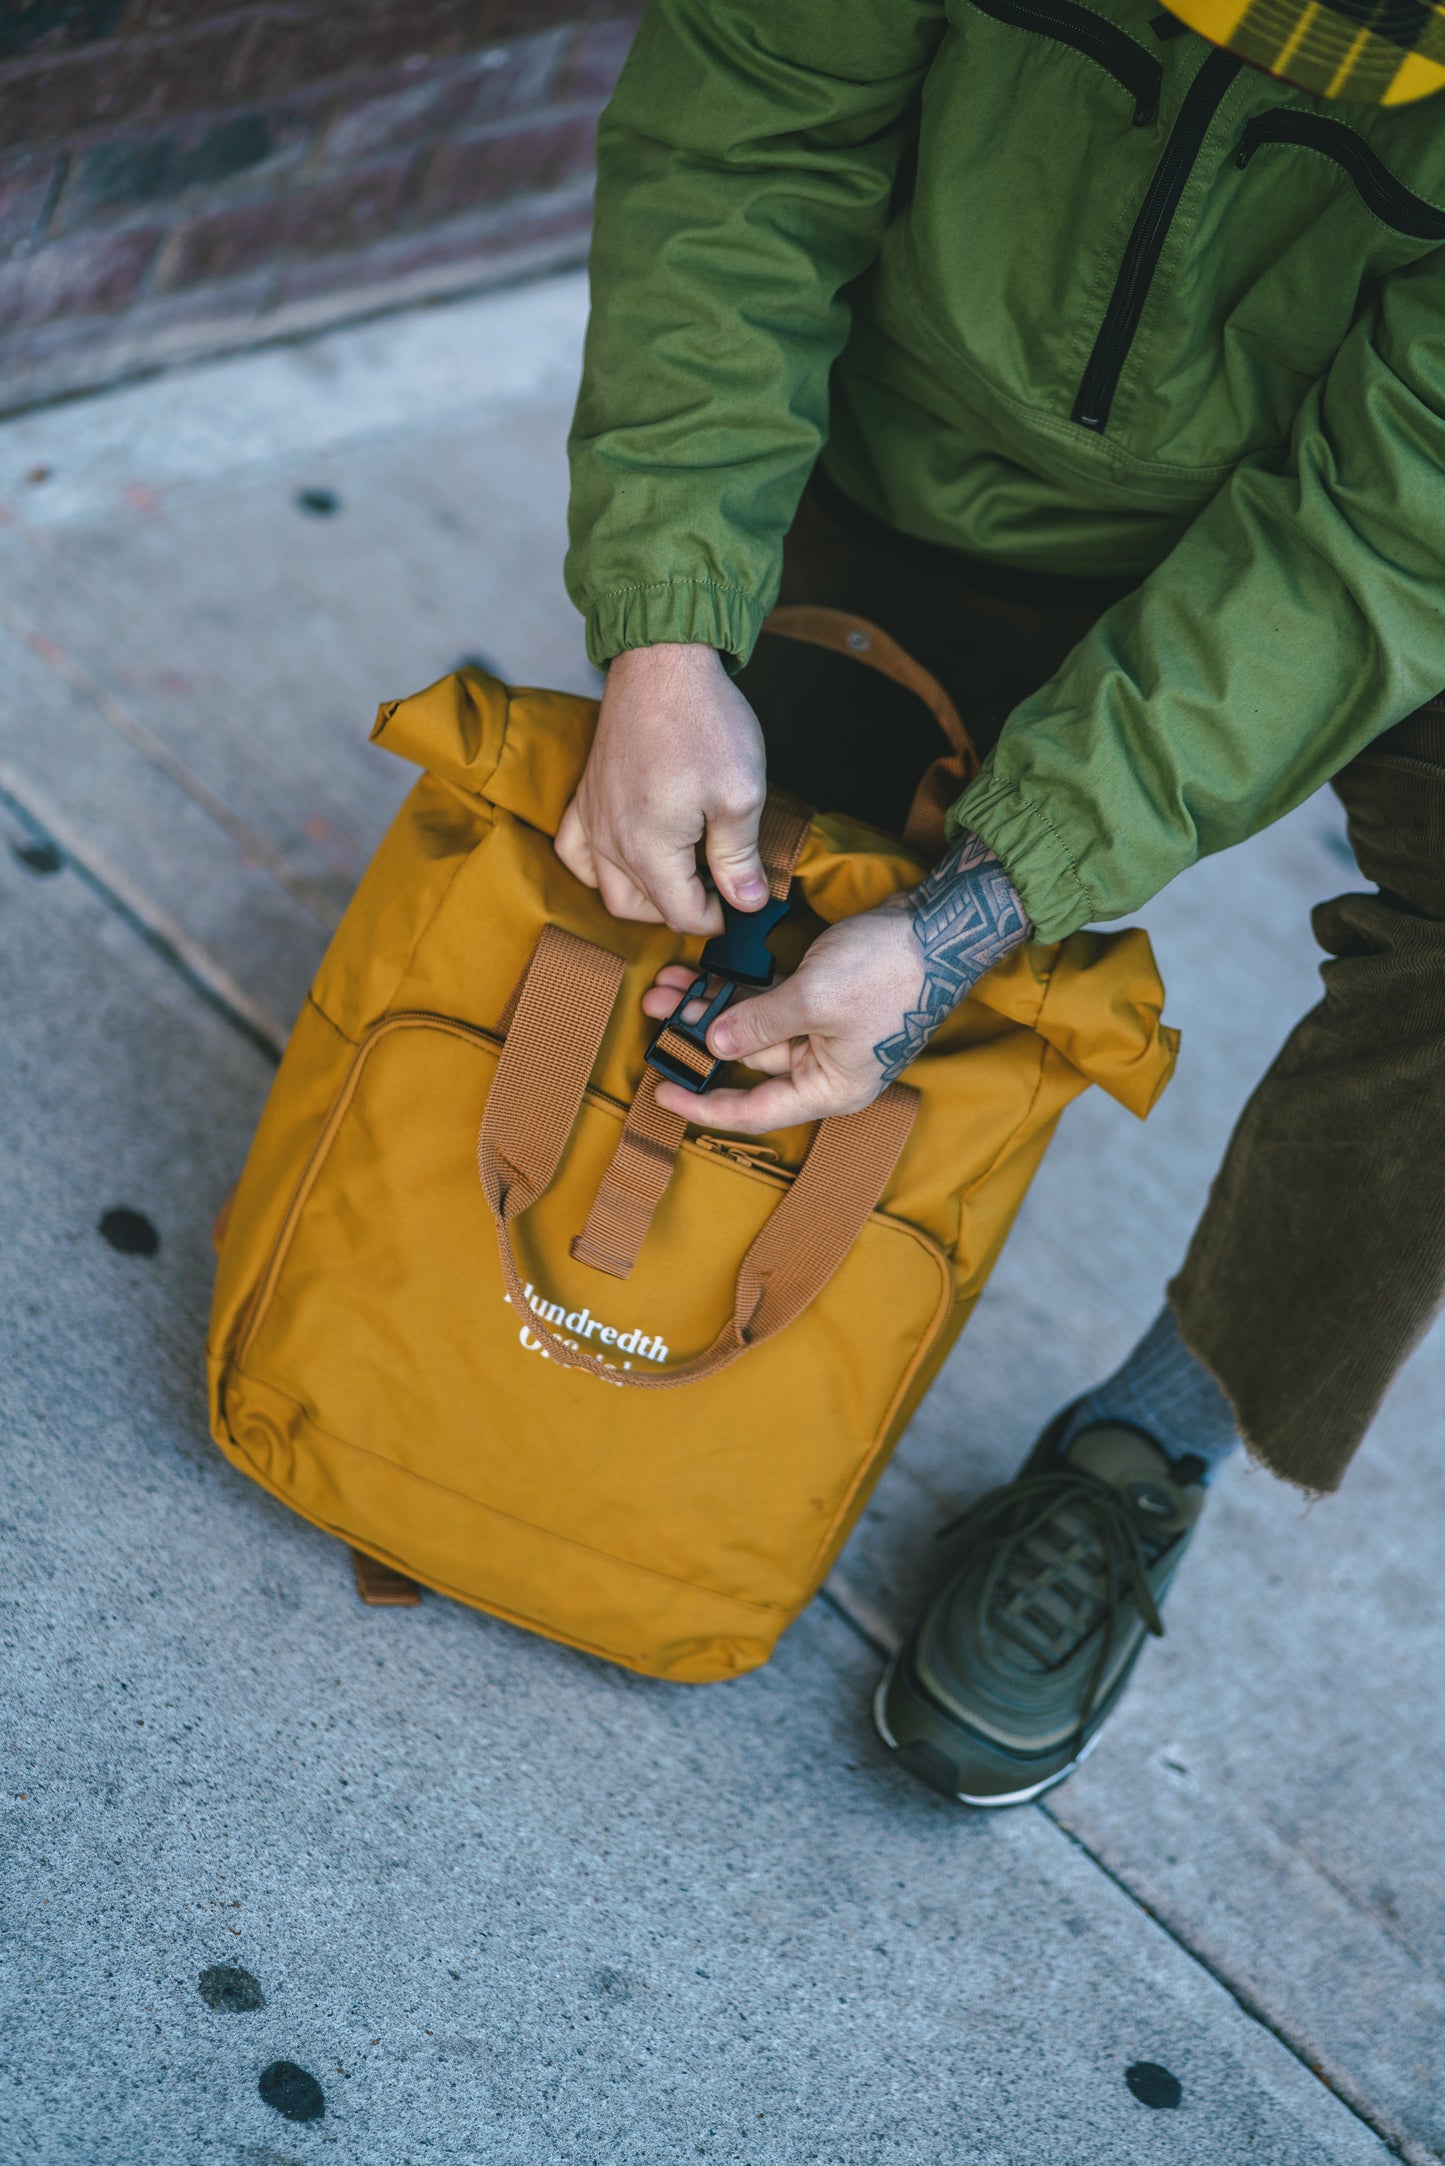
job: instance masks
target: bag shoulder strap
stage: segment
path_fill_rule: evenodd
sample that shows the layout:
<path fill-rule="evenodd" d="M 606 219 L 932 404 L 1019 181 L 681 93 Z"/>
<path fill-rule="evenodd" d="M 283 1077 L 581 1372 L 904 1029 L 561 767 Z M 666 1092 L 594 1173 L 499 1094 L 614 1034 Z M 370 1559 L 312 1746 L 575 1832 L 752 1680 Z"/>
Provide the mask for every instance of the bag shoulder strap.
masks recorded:
<path fill-rule="evenodd" d="M 941 683 L 882 628 L 864 617 L 823 605 L 795 604 L 774 608 L 761 629 L 849 656 L 916 694 L 933 714 L 951 749 L 978 764 L 971 739 L 955 704 Z"/>
<path fill-rule="evenodd" d="M 801 1170 L 744 1257 L 736 1283 L 733 1314 L 709 1348 L 674 1370 L 641 1375 L 568 1344 L 535 1315 L 529 1327 L 554 1360 L 618 1385 L 639 1389 L 673 1388 L 709 1377 L 796 1319 L 825 1288 L 875 1208 L 905 1144 L 917 1109 L 917 1093 L 895 1083 L 862 1112 L 821 1122 Z M 492 1086 L 478 1141 L 478 1174 L 496 1222 L 503 1279 L 514 1305 L 526 1307 L 524 1282 L 513 1251 L 512 1225 L 549 1186 L 572 1131 L 621 979 L 621 959 L 551 924 L 539 936 Z"/>
<path fill-rule="evenodd" d="M 944 686 L 881 627 L 855 614 L 823 605 L 800 604 L 777 607 L 764 622 L 763 631 L 846 655 L 913 692 L 931 712 L 950 749 L 931 763 L 918 782 L 903 831 L 902 840 L 926 865 L 935 862 L 946 846 L 945 817 L 948 809 L 977 774 L 980 763 L 966 725 Z"/>

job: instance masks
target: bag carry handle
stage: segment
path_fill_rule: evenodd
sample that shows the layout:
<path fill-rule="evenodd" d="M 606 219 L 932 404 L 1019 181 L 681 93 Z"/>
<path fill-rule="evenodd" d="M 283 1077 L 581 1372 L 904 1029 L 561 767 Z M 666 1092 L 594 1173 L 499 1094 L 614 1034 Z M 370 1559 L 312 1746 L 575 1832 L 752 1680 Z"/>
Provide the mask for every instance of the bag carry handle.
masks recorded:
<path fill-rule="evenodd" d="M 895 1083 L 862 1112 L 822 1121 L 799 1173 L 750 1247 L 738 1272 L 732 1316 L 709 1348 L 677 1368 L 660 1374 L 626 1370 L 569 1344 L 534 1315 L 528 1327 L 557 1362 L 623 1386 L 658 1390 L 703 1380 L 794 1321 L 828 1284 L 875 1207 L 907 1140 L 917 1108 L 917 1092 Z M 549 1188 L 570 1136 L 623 978 L 623 959 L 553 924 L 542 929 L 524 978 L 478 1136 L 478 1167 L 483 1191 L 495 1218 L 503 1278 L 515 1306 L 528 1306 L 512 1244 L 511 1227 Z"/>

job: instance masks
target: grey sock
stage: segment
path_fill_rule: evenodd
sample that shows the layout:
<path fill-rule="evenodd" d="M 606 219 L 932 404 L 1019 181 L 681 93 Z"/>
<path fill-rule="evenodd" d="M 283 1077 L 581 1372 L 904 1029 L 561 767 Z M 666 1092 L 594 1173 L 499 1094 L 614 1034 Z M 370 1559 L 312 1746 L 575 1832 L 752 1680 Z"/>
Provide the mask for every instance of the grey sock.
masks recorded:
<path fill-rule="evenodd" d="M 1144 1430 L 1174 1459 L 1194 1454 L 1211 1470 L 1237 1448 L 1239 1441 L 1233 1410 L 1219 1385 L 1182 1342 L 1172 1310 L 1166 1304 L 1124 1363 L 1079 1403 L 1067 1434 L 1067 1442 L 1086 1428 L 1114 1420 Z"/>

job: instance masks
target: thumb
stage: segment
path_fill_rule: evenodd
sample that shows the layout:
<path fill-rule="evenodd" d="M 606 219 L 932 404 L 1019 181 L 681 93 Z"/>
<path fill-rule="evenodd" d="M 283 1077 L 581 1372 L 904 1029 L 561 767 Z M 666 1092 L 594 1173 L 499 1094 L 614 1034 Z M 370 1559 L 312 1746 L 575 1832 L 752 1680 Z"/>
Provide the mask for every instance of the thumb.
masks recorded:
<path fill-rule="evenodd" d="M 571 873 L 588 886 L 595 889 L 599 884 L 596 862 L 587 828 L 575 796 L 565 809 L 554 840 L 556 854 Z"/>
<path fill-rule="evenodd" d="M 718 814 L 708 819 L 706 835 L 706 858 L 715 883 L 724 898 L 735 907 L 747 910 L 760 908 L 769 893 L 767 877 L 757 848 L 761 811 L 760 804 L 740 813 Z"/>
<path fill-rule="evenodd" d="M 752 1054 L 808 1033 L 803 998 L 796 976 L 769 991 L 730 1007 L 709 1030 L 707 1041 L 709 1050 L 720 1058 L 746 1059 Z"/>

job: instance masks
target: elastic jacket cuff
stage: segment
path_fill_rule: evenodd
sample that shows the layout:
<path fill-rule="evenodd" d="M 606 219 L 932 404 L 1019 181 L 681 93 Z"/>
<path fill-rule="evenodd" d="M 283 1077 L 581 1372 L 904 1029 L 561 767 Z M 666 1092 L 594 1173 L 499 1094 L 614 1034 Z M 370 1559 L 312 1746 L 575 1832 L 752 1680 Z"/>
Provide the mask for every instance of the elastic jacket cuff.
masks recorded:
<path fill-rule="evenodd" d="M 741 666 L 750 656 L 763 620 L 763 609 L 742 591 L 701 579 L 682 578 L 613 590 L 603 595 L 585 614 L 588 658 L 599 669 L 621 651 L 663 643 L 698 643 L 710 645 Z"/>
<path fill-rule="evenodd" d="M 1088 922 L 1096 915 L 1070 852 L 1037 800 L 1027 795 L 1015 782 L 996 777 L 986 768 L 950 810 L 947 823 L 951 840 L 965 829 L 975 833 L 1000 859 L 1023 903 L 1039 941 L 1058 941 Z"/>

